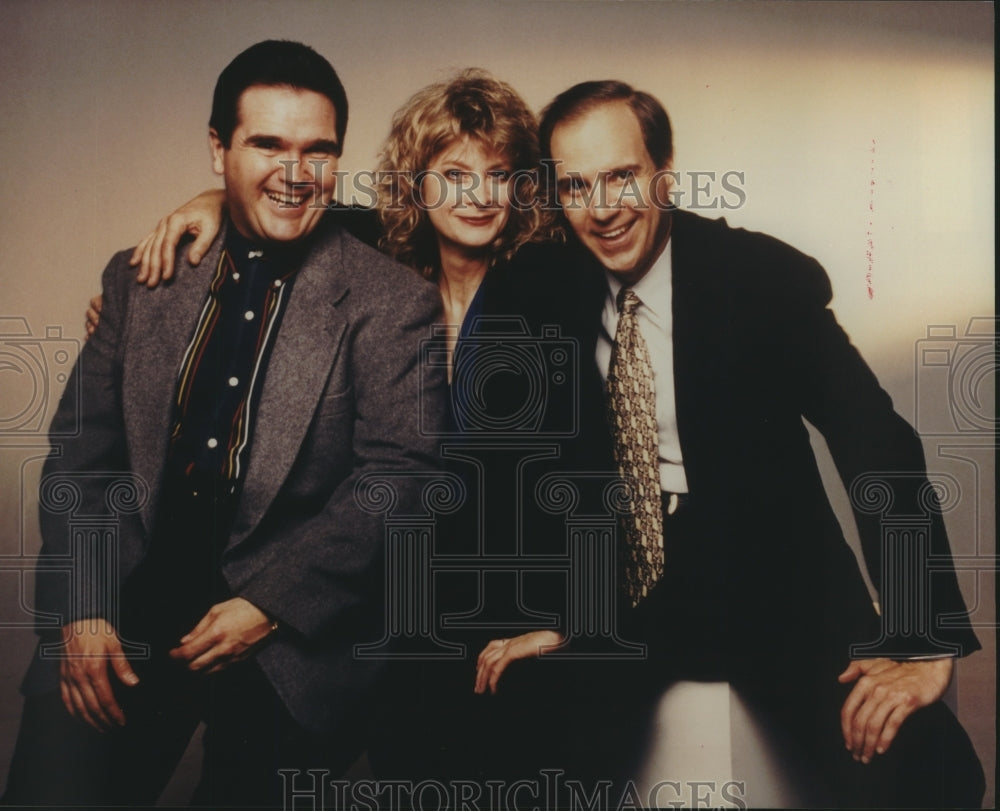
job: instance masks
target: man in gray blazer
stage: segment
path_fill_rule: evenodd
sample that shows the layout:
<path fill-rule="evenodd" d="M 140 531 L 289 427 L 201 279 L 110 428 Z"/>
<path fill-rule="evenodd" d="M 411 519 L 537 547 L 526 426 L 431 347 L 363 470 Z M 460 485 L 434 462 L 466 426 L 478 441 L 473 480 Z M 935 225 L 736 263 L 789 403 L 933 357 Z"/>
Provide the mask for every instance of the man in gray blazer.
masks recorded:
<path fill-rule="evenodd" d="M 329 62 L 299 43 L 268 41 L 245 50 L 219 76 L 209 125 L 213 169 L 225 179 L 229 222 L 206 258 L 213 272 L 177 274 L 173 283 L 152 290 L 135 284 L 126 252 L 114 256 L 104 273 L 102 323 L 82 352 L 52 427 L 58 437 L 79 426 L 72 438 L 56 443 L 45 467 L 40 493 L 43 545 L 37 591 L 41 643 L 24 682 L 25 709 L 4 803 L 151 805 L 164 787 L 199 721 L 207 722 L 204 771 L 194 801 L 211 805 L 279 805 L 311 775 L 279 774 L 279 769 L 320 769 L 336 777 L 363 749 L 362 728 L 377 666 L 354 658 L 354 644 L 379 638 L 382 519 L 360 507 L 355 493 L 367 473 L 391 476 L 402 509 L 415 498 L 419 473 L 434 466 L 434 444 L 417 426 L 442 413 L 445 382 L 440 371 L 418 369 L 419 343 L 440 313 L 435 287 L 350 237 L 322 214 L 330 202 L 347 120 L 345 91 Z"/>

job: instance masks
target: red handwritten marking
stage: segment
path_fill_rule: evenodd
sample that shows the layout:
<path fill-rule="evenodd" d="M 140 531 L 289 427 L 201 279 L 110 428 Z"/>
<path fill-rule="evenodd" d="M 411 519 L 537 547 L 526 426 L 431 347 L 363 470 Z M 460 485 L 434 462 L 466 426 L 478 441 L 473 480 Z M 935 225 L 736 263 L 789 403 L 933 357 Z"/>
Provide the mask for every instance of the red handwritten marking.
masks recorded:
<path fill-rule="evenodd" d="M 874 298 L 873 276 L 874 254 L 873 219 L 869 219 L 866 237 L 866 256 L 867 262 L 866 283 L 867 295 L 870 300 Z M 869 151 L 871 153 L 870 164 L 869 197 L 868 208 L 870 213 L 874 216 L 875 189 L 876 185 L 875 176 L 875 163 L 876 141 L 873 137 Z"/>

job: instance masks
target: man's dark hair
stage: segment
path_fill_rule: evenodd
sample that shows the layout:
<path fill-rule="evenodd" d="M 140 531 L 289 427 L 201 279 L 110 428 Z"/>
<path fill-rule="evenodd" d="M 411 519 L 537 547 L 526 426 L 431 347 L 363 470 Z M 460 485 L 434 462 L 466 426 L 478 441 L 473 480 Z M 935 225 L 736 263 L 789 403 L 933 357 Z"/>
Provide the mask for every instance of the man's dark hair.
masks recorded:
<path fill-rule="evenodd" d="M 244 91 L 253 86 L 280 86 L 314 91 L 328 98 L 334 106 L 338 156 L 343 146 L 348 117 L 348 105 L 345 91 L 336 72 L 327 60 L 310 47 L 298 42 L 283 40 L 266 40 L 249 47 L 232 60 L 220 75 L 215 87 L 209 126 L 214 129 L 224 147 L 230 148 L 232 136 L 237 124 L 239 99 Z"/>
<path fill-rule="evenodd" d="M 648 93 L 636 90 L 626 83 L 613 80 L 580 82 L 559 95 L 542 111 L 540 126 L 540 143 L 543 159 L 551 159 L 551 140 L 553 132 L 558 125 L 579 117 L 602 104 L 619 101 L 625 102 L 636 115 L 647 151 L 658 169 L 664 168 L 673 156 L 672 130 L 667 112 L 657 99 Z"/>

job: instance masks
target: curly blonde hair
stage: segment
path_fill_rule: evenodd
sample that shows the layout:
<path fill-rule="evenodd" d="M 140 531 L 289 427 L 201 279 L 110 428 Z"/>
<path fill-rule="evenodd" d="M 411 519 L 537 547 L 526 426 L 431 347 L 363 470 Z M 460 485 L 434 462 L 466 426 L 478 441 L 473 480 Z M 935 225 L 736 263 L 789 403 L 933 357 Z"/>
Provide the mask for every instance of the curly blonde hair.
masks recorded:
<path fill-rule="evenodd" d="M 381 149 L 377 174 L 378 197 L 376 207 L 384 232 L 380 246 L 395 259 L 416 269 L 426 278 L 435 279 L 440 269 L 437 242 L 427 212 L 420 201 L 419 180 L 437 154 L 465 136 L 476 139 L 509 160 L 514 171 L 511 210 L 507 225 L 491 246 L 491 264 L 510 258 L 525 242 L 543 239 L 552 234 L 553 220 L 539 203 L 537 192 L 537 169 L 540 155 L 536 117 L 512 87 L 480 69 L 465 69 L 448 81 L 433 84 L 417 92 L 393 117 L 390 133 Z"/>

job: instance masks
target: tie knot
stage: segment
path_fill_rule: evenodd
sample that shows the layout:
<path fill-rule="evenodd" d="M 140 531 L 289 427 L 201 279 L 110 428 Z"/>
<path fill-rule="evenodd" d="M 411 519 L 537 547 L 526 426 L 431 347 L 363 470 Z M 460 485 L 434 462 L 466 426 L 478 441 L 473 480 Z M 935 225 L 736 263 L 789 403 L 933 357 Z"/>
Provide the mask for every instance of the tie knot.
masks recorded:
<path fill-rule="evenodd" d="M 641 301 L 631 288 L 623 287 L 619 291 L 616 301 L 619 313 L 630 314 L 634 313 L 641 303 Z"/>

